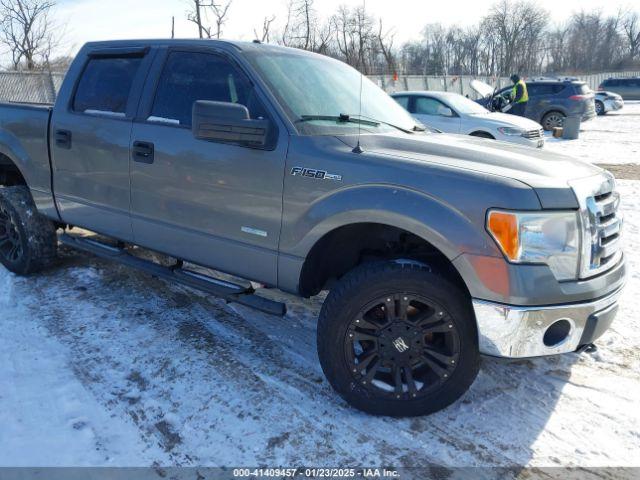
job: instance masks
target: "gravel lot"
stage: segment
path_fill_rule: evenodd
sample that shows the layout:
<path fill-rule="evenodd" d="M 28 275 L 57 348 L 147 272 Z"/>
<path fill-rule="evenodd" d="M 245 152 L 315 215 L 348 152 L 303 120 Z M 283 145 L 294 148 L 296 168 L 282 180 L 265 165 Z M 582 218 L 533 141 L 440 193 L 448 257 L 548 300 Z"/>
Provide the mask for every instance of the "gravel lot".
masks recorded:
<path fill-rule="evenodd" d="M 373 418 L 350 408 L 336 396 L 322 376 L 315 348 L 315 323 L 322 299 L 301 300 L 288 296 L 289 314 L 283 319 L 271 317 L 74 252 L 65 251 L 61 265 L 43 275 L 21 279 L 0 268 L 0 466 L 59 466 L 82 465 L 123 466 L 173 465 L 396 466 L 446 465 L 451 466 L 634 466 L 640 460 L 640 353 L 640 185 L 635 167 L 620 166 L 638 162 L 640 104 L 630 104 L 621 112 L 584 124 L 582 138 L 572 142 L 550 141 L 547 147 L 597 163 L 615 163 L 627 179 L 619 182 L 626 219 L 627 256 L 631 273 L 619 314 L 611 330 L 599 341 L 597 353 L 515 361 L 484 358 L 479 378 L 462 400 L 434 416 L 412 419 Z"/>

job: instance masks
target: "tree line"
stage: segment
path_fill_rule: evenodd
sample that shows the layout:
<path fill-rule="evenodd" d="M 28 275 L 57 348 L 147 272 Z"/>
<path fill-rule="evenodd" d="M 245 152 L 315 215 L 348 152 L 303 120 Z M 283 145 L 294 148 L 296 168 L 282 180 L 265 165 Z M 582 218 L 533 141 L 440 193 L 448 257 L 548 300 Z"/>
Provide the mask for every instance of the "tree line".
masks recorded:
<path fill-rule="evenodd" d="M 288 0 L 285 16 L 266 16 L 261 25 L 246 33 L 261 41 L 312 51 L 343 60 L 366 74 L 404 74 L 502 76 L 516 72 L 526 75 L 552 73 L 572 74 L 640 68 L 640 12 L 633 9 L 621 9 L 616 15 L 606 15 L 598 10 L 577 12 L 561 23 L 552 22 L 549 12 L 532 0 L 497 0 L 476 24 L 465 27 L 435 23 L 426 25 L 419 39 L 402 43 L 396 42 L 396 29 L 369 12 L 364 5 L 338 7 L 330 16 L 320 16 L 314 0 Z M 11 70 L 64 69 L 69 62 L 68 58 L 50 58 L 65 34 L 52 18 L 55 0 L 0 0 L 0 44 L 9 55 Z M 184 3 L 186 19 L 193 23 L 200 38 L 221 38 L 230 17 L 235 14 L 233 0 L 176 0 Z"/>
<path fill-rule="evenodd" d="M 341 6 L 332 16 L 319 20 L 313 0 L 290 0 L 286 20 L 280 30 L 274 24 L 274 19 L 265 20 L 265 27 L 258 38 L 265 41 L 322 53 L 342 60 L 367 74 L 396 74 L 503 76 L 516 72 L 527 75 L 558 73 L 571 74 L 640 68 L 640 13 L 632 9 L 621 10 L 615 15 L 605 15 L 599 10 L 577 12 L 560 24 L 551 22 L 550 13 L 532 0 L 498 0 L 476 24 L 466 27 L 436 23 L 426 25 L 419 39 L 398 45 L 394 44 L 395 30 L 361 6 L 351 7 Z"/>

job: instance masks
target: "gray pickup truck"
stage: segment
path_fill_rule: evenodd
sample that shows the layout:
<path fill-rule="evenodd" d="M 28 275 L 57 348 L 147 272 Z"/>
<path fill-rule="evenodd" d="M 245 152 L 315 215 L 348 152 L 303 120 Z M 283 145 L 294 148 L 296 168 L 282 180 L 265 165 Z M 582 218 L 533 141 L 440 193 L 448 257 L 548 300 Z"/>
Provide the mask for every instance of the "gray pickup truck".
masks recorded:
<path fill-rule="evenodd" d="M 451 404 L 469 388 L 478 372 L 481 354 L 515 358 L 579 351 L 590 346 L 612 322 L 625 277 L 618 195 L 612 175 L 598 168 L 566 157 L 504 143 L 425 131 L 390 97 L 348 65 L 319 55 L 257 43 L 161 40 L 93 43 L 84 46 L 71 66 L 54 107 L 13 104 L 0 105 L 0 257 L 6 268 L 18 274 L 30 274 L 54 264 L 59 242 L 270 313 L 285 315 L 285 305 L 269 298 L 256 283 L 308 298 L 328 290 L 319 318 L 317 340 L 320 363 L 331 385 L 349 403 L 369 413 L 399 416 L 428 414 Z M 156 251 L 173 260 L 154 264 L 140 249 Z M 202 266 L 248 280 L 229 282 L 229 276 L 203 274 Z"/>

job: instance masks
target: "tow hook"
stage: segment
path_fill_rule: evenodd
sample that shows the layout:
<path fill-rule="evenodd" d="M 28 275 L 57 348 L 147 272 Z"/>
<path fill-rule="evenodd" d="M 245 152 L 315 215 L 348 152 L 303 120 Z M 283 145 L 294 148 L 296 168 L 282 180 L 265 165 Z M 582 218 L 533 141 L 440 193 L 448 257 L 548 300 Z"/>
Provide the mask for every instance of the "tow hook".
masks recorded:
<path fill-rule="evenodd" d="M 579 354 L 584 353 L 593 353 L 597 352 L 598 349 L 596 345 L 592 343 L 588 343 L 579 347 L 575 352 Z"/>

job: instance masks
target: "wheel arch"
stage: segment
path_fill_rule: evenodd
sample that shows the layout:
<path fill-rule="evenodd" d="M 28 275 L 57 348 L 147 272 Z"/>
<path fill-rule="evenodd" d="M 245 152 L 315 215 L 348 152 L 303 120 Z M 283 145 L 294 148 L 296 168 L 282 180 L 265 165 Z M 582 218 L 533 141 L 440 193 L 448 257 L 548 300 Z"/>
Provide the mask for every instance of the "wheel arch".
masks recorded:
<path fill-rule="evenodd" d="M 564 108 L 557 106 L 552 107 L 554 108 L 550 108 L 544 111 L 540 116 L 539 122 L 538 123 L 542 124 L 542 122 L 547 115 L 553 113 L 559 113 L 566 117 L 568 115 L 566 110 Z"/>
<path fill-rule="evenodd" d="M 497 256 L 501 255 L 496 246 L 484 230 L 484 218 L 474 221 L 452 206 L 436 198 L 415 190 L 389 185 L 370 185 L 343 189 L 311 205 L 297 221 L 284 225 L 280 244 L 279 285 L 283 290 L 300 293 L 305 296 L 313 295 L 359 263 L 377 258 L 405 258 L 421 260 L 437 257 L 439 265 L 450 264 L 463 253 Z"/>
<path fill-rule="evenodd" d="M 423 237 L 411 231 L 388 223 L 368 222 L 360 222 L 340 226 L 326 233 L 314 244 L 305 259 L 300 272 L 298 290 L 301 295 L 307 297 L 317 294 L 354 268 L 364 263 L 385 260 L 421 264 L 444 276 L 468 294 L 469 290 L 462 276 L 448 256 L 431 242 Z"/>
<path fill-rule="evenodd" d="M 27 185 L 25 177 L 17 162 L 0 150 L 0 185 L 6 186 L 21 185 Z"/>
<path fill-rule="evenodd" d="M 495 141 L 496 137 L 493 134 L 485 130 L 477 129 L 469 133 L 470 136 L 474 136 L 482 138 L 487 138 L 494 139 Z"/>

